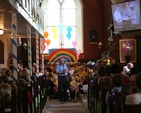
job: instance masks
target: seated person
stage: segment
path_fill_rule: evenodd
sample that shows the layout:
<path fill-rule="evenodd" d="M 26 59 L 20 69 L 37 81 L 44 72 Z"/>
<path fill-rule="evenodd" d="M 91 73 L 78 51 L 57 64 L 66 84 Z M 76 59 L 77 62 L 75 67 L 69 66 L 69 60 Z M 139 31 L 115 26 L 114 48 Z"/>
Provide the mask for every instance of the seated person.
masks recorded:
<path fill-rule="evenodd" d="M 138 89 L 135 82 L 130 82 L 129 84 L 131 85 L 133 89 L 133 93 L 132 94 L 136 93 L 137 91 L 138 93 Z"/>
<path fill-rule="evenodd" d="M 133 87 L 129 84 L 124 84 L 122 87 L 122 94 L 126 96 L 127 96 L 133 93 Z"/>
<path fill-rule="evenodd" d="M 79 98 L 77 97 L 81 95 L 78 94 L 80 94 L 78 84 L 78 79 L 77 72 L 75 70 L 74 72 L 71 79 L 70 84 L 70 89 L 71 91 L 75 91 L 75 99 Z"/>
<path fill-rule="evenodd" d="M 12 95 L 17 94 L 18 94 L 18 88 L 16 84 L 14 83 L 12 83 L 10 84 L 11 88 L 11 93 Z"/>
<path fill-rule="evenodd" d="M 100 83 L 100 84 L 103 88 L 104 89 L 108 89 L 110 85 L 110 78 L 108 76 L 104 76 Z M 101 95 L 102 90 L 101 92 L 102 88 L 99 93 L 98 100 L 99 103 L 102 103 L 102 99 L 101 101 L 102 97 L 102 93 Z M 106 95 L 105 94 L 105 96 L 106 96 Z"/>
<path fill-rule="evenodd" d="M 120 74 L 114 74 L 112 78 L 112 82 L 114 86 L 111 90 L 111 94 L 109 90 L 106 95 L 105 102 L 107 106 L 107 113 L 109 113 L 110 109 L 110 102 L 114 101 L 114 99 L 109 98 L 111 97 L 113 93 L 118 92 L 116 93 L 121 92 L 122 88 L 122 75 Z"/>
<path fill-rule="evenodd" d="M 122 73 L 123 75 L 128 77 L 128 75 L 130 71 L 130 70 L 127 65 L 128 63 L 129 62 L 125 62 L 125 65 L 123 67 L 123 72 Z"/>
<path fill-rule="evenodd" d="M 11 98 L 11 89 L 10 85 L 6 83 L 2 83 L 1 85 L 0 83 L 0 99 L 4 99 L 5 102 L 7 102 L 5 100 L 10 100 Z M 5 106 L 4 110 L 5 108 L 5 113 L 8 112 L 12 111 L 11 110 L 11 108 L 6 108 Z M 14 104 L 14 103 L 13 102 L 13 104 Z"/>
<path fill-rule="evenodd" d="M 52 72 L 48 74 L 46 80 L 47 78 L 47 87 L 50 94 L 53 94 L 54 92 L 54 88 L 55 86 L 54 81 L 55 83 L 54 74 Z"/>
<path fill-rule="evenodd" d="M 2 75 L 1 77 L 0 75 L 0 80 L 4 83 L 8 83 L 8 76 L 4 75 Z"/>
<path fill-rule="evenodd" d="M 3 99 L 9 100 L 11 97 L 11 89 L 10 85 L 6 83 L 2 83 L 1 85 L 0 83 L 0 99 L 5 98 Z"/>
<path fill-rule="evenodd" d="M 6 69 L 5 74 L 7 77 L 8 75 L 8 82 L 13 82 L 13 78 L 12 75 L 13 77 L 12 72 L 10 69 Z"/>
<path fill-rule="evenodd" d="M 137 77 L 136 78 L 136 85 L 138 88 L 138 92 L 135 93 L 127 96 L 126 99 L 126 100 L 125 104 L 129 104 L 127 105 L 132 104 L 140 104 L 141 102 L 141 98 L 140 100 L 141 96 L 141 90 L 140 92 L 141 88 L 141 73 L 138 73 Z"/>
<path fill-rule="evenodd" d="M 135 82 L 137 75 L 138 71 L 137 67 L 133 67 L 132 69 L 131 67 L 130 76 L 129 78 L 131 82 Z"/>
<path fill-rule="evenodd" d="M 23 79 L 19 79 L 17 82 L 17 86 L 23 88 L 25 88 L 27 84 L 27 82 Z M 30 92 L 29 91 L 27 92 L 28 96 L 28 102 L 29 104 L 32 103 L 32 97 Z"/>
<path fill-rule="evenodd" d="M 122 87 L 122 91 L 123 99 L 124 103 L 126 100 L 126 96 L 127 96 L 133 93 L 133 87 L 129 84 L 124 84 Z"/>
<path fill-rule="evenodd" d="M 127 65 L 128 69 L 130 70 L 129 73 L 130 75 L 131 68 L 135 67 L 134 66 L 130 61 Z"/>

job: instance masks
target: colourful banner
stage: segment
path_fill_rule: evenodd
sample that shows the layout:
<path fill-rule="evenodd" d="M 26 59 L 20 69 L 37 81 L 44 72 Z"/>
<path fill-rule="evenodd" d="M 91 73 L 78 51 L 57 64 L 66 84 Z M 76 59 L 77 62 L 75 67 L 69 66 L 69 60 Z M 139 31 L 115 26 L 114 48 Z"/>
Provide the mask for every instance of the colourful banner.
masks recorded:
<path fill-rule="evenodd" d="M 77 62 L 76 49 L 74 48 L 66 49 L 62 48 L 64 49 L 50 49 L 49 52 L 49 62 L 55 62 L 61 58 L 64 58 L 66 60 L 64 61 L 71 62 Z"/>

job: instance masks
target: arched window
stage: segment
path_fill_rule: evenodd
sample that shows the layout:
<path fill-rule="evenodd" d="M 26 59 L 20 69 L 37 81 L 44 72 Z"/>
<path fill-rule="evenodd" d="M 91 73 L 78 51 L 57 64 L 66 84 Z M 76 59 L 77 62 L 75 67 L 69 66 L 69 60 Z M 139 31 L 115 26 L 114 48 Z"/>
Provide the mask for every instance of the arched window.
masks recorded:
<path fill-rule="evenodd" d="M 82 53 L 83 51 L 83 34 L 82 29 L 83 31 L 82 16 L 82 8 L 83 8 L 81 0 L 47 0 L 47 2 L 46 6 L 44 22 L 45 26 L 44 28 L 47 33 L 48 31 L 48 35 L 49 34 L 47 39 L 51 40 L 49 45 L 46 45 L 46 50 L 43 52 L 48 53 L 48 49 L 68 48 L 76 48 L 76 50 L 80 49 Z"/>

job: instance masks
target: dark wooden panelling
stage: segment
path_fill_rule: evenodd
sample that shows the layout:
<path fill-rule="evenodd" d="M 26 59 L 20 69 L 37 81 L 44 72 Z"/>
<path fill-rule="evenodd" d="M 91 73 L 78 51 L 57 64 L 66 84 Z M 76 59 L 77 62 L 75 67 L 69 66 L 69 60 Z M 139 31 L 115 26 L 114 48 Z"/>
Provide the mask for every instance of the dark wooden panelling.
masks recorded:
<path fill-rule="evenodd" d="M 89 38 L 90 36 L 89 31 L 93 30 L 91 29 L 97 30 L 98 34 L 98 41 L 99 43 L 102 39 L 102 0 L 83 0 L 84 10 L 83 9 L 84 13 L 83 12 L 84 16 L 84 51 L 85 59 L 98 59 L 100 57 L 101 51 L 98 47 L 98 44 L 89 44 Z"/>

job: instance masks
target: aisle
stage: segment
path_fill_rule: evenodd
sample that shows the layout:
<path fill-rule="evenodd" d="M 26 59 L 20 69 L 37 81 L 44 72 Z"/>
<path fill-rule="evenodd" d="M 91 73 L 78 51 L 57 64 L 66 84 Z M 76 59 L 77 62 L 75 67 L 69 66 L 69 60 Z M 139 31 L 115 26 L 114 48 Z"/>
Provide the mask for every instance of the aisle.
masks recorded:
<path fill-rule="evenodd" d="M 70 101 L 71 102 L 66 102 L 62 104 L 60 104 L 60 102 L 56 99 L 51 99 L 51 100 L 47 102 L 46 108 L 44 109 L 43 113 L 87 113 L 87 112 L 83 104 L 82 105 L 82 101 L 80 99 L 75 102 L 75 100 L 72 100 L 72 102 Z"/>

